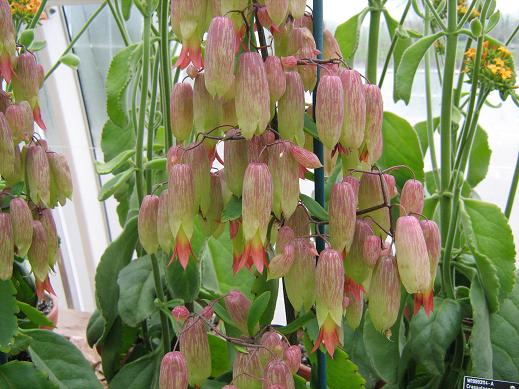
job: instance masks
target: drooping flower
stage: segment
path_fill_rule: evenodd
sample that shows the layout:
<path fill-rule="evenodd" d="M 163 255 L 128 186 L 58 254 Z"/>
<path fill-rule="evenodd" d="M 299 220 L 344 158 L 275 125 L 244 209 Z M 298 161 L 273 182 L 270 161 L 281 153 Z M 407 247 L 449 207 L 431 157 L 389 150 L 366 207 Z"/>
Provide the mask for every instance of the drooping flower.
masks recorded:
<path fill-rule="evenodd" d="M 316 124 L 319 137 L 324 146 L 332 150 L 338 142 L 341 134 L 344 118 L 344 95 L 341 79 L 337 76 L 328 75 L 323 77 L 320 81 L 317 90 L 316 113 Z"/>
<path fill-rule="evenodd" d="M 297 27 L 292 30 L 288 44 L 290 54 L 295 56 L 299 59 L 315 59 L 319 52 L 316 48 L 316 44 L 312 33 L 306 28 L 297 28 Z M 314 64 L 306 64 L 302 65 L 299 65 L 297 70 L 301 76 L 305 91 L 310 91 L 314 89 L 317 81 L 317 66 Z"/>
<path fill-rule="evenodd" d="M 261 381 L 263 373 L 259 357 L 259 350 L 256 348 L 249 348 L 247 353 L 239 351 L 236 354 L 233 366 L 233 381 L 237 388 L 242 389 L 261 389 L 262 386 Z"/>
<path fill-rule="evenodd" d="M 48 159 L 44 147 L 39 144 L 32 144 L 27 147 L 25 166 L 26 168 L 26 182 L 29 192 L 31 200 L 37 205 L 41 207 L 45 207 L 50 204 L 50 169 Z"/>
<path fill-rule="evenodd" d="M 300 367 L 302 354 L 299 345 L 292 345 L 287 348 L 284 353 L 284 360 L 287 365 L 292 373 L 292 374 L 296 374 L 298 371 Z"/>
<path fill-rule="evenodd" d="M 206 330 L 206 326 L 202 318 L 195 316 L 191 316 L 186 321 L 180 335 L 180 352 L 184 354 L 188 370 L 188 379 L 189 385 L 200 387 L 211 374 L 211 355 L 208 338 Z"/>
<path fill-rule="evenodd" d="M 368 277 L 371 269 L 364 255 L 364 246 L 367 238 L 373 235 L 373 231 L 370 226 L 365 220 L 357 219 L 355 226 L 355 230 L 353 239 L 350 250 L 344 258 L 344 262 L 345 270 L 349 277 L 353 279 L 358 284 L 362 284 Z"/>
<path fill-rule="evenodd" d="M 375 329 L 381 332 L 385 332 L 393 326 L 397 319 L 399 311 L 401 295 L 401 285 L 395 257 L 389 255 L 387 256 L 382 256 L 375 267 L 372 277 L 369 295 L 369 315 Z"/>
<path fill-rule="evenodd" d="M 404 215 L 412 215 L 416 216 L 421 214 L 423 210 L 424 202 L 424 189 L 423 185 L 420 181 L 413 179 L 406 181 L 402 189 L 400 197 L 400 204 L 403 209 Z"/>
<path fill-rule="evenodd" d="M 426 292 L 431 286 L 430 262 L 424 235 L 419 222 L 414 216 L 402 216 L 397 219 L 395 235 L 395 242 L 398 270 L 403 285 L 409 294 Z"/>
<path fill-rule="evenodd" d="M 269 330 L 264 333 L 261 338 L 259 343 L 262 346 L 259 350 L 259 358 L 261 366 L 265 367 L 269 362 L 275 359 L 283 359 L 285 351 L 288 349 L 289 345 L 285 338 L 284 338 L 277 332 L 273 330 Z"/>
<path fill-rule="evenodd" d="M 281 62 L 280 58 L 276 56 L 268 56 L 265 62 L 265 67 L 269 89 L 270 100 L 271 116 L 273 116 L 274 111 L 276 102 L 282 97 L 286 90 L 286 79 L 284 71 Z"/>
<path fill-rule="evenodd" d="M 38 93 L 43 84 L 44 76 L 44 70 L 42 66 L 36 63 L 35 56 L 29 52 L 25 52 L 18 57 L 16 67 L 13 78 L 13 90 L 16 102 L 27 101 L 30 105 L 32 109 L 35 122 L 37 123 L 39 127 L 45 130 L 46 128 L 41 116 L 41 112 L 39 104 Z"/>
<path fill-rule="evenodd" d="M 348 253 L 352 244 L 355 231 L 357 202 L 357 198 L 351 185 L 347 182 L 343 181 L 334 185 L 330 194 L 329 205 L 329 233 L 331 246 L 340 253 L 344 252 Z"/>
<path fill-rule="evenodd" d="M 253 264 L 261 274 L 264 267 L 268 265 L 264 247 L 272 205 L 273 192 L 272 183 L 272 177 L 266 164 L 260 163 L 250 163 L 247 168 L 244 175 L 242 203 L 243 234 L 245 242 L 245 246 L 240 266 L 241 267 L 245 265 L 250 268 Z"/>
<path fill-rule="evenodd" d="M 331 32 L 327 28 L 323 32 L 323 59 L 326 60 L 334 59 L 338 58 L 342 58 L 342 52 L 339 45 L 337 41 Z"/>
<path fill-rule="evenodd" d="M 182 40 L 182 49 L 176 64 L 180 69 L 185 69 L 191 63 L 200 69 L 204 66 L 203 61 L 201 48 L 200 46 L 203 34 L 206 29 L 206 16 L 207 0 L 171 0 L 171 24 L 173 32 Z"/>
<path fill-rule="evenodd" d="M 241 292 L 237 290 L 234 290 L 225 295 L 224 300 L 227 311 L 233 322 L 236 326 L 244 335 L 248 334 L 247 320 L 251 304 L 251 301 Z"/>
<path fill-rule="evenodd" d="M 292 216 L 286 221 L 286 225 L 291 228 L 294 232 L 296 238 L 300 238 L 307 237 L 310 233 L 310 225 L 309 216 L 308 212 L 303 204 L 298 204 Z"/>
<path fill-rule="evenodd" d="M 13 144 L 14 144 L 11 130 L 8 124 L 8 122 L 3 113 L 0 112 L 0 156 L 1 154 L 0 163 L 0 175 L 3 177 L 11 177 L 14 173 L 15 156 Z"/>
<path fill-rule="evenodd" d="M 58 203 L 64 206 L 67 198 L 71 200 L 73 192 L 73 187 L 72 178 L 69 166 L 65 156 L 62 154 L 54 152 L 48 152 L 47 156 L 50 172 L 50 205 L 54 206 Z"/>
<path fill-rule="evenodd" d="M 289 12 L 293 17 L 294 19 L 298 19 L 303 17 L 305 13 L 306 5 L 306 0 L 289 0 Z"/>
<path fill-rule="evenodd" d="M 278 106 L 278 128 L 282 138 L 296 143 L 301 146 L 304 142 L 304 134 L 303 130 L 304 126 L 304 109 L 305 105 L 303 84 L 299 73 L 292 71 L 285 72 L 286 80 L 286 90 L 283 96 L 279 99 Z"/>
<path fill-rule="evenodd" d="M 185 356 L 180 352 L 174 351 L 165 354 L 160 365 L 159 388 L 162 389 L 188 389 L 188 371 Z"/>
<path fill-rule="evenodd" d="M 366 161 L 371 165 L 375 163 L 380 157 L 382 153 L 382 133 L 383 111 L 383 103 L 381 91 L 378 86 L 371 84 L 364 85 L 365 90 L 366 108 L 366 123 L 364 140 L 365 145 L 360 157 L 362 161 Z"/>
<path fill-rule="evenodd" d="M 211 205 L 202 219 L 202 228 L 206 236 L 213 236 L 218 237 L 223 231 L 224 225 L 221 220 L 224 207 L 223 191 L 222 186 L 222 179 L 223 171 L 210 174 L 210 190 L 209 197 L 211 201 Z"/>
<path fill-rule="evenodd" d="M 39 220 L 45 229 L 48 253 L 47 258 L 48 265 L 52 268 L 56 264 L 59 253 L 59 243 L 56 225 L 51 210 L 47 208 L 40 211 L 39 216 Z"/>
<path fill-rule="evenodd" d="M 5 111 L 5 116 L 9 124 L 9 126 L 12 132 L 13 138 L 16 143 L 23 141 L 27 143 L 31 140 L 34 130 L 34 119 L 31 107 L 27 101 L 22 101 L 19 103 L 8 106 Z"/>
<path fill-rule="evenodd" d="M 273 132 L 267 129 L 263 134 L 254 136 L 248 143 L 248 159 L 249 163 L 255 162 L 268 163 L 268 158 L 270 146 L 275 142 L 275 136 Z"/>
<path fill-rule="evenodd" d="M 199 210 L 204 217 L 206 216 L 211 206 L 211 201 L 210 192 L 211 188 L 210 165 L 209 157 L 206 150 L 202 144 L 194 144 L 187 147 L 182 157 L 182 158 L 185 163 L 190 166 L 193 175 L 195 202 L 195 212 Z"/>
<path fill-rule="evenodd" d="M 375 174 L 366 173 L 362 175 L 360 180 L 359 195 L 359 209 L 368 209 L 372 207 L 378 206 L 384 203 L 383 188 L 385 189 L 388 194 L 386 181 Z M 389 210 L 386 206 L 380 209 L 376 210 L 363 215 L 372 227 L 376 235 L 385 238 L 390 228 L 390 219 Z"/>
<path fill-rule="evenodd" d="M 217 16 L 212 20 L 208 31 L 205 54 L 205 84 L 207 89 L 212 96 L 225 96 L 233 85 L 234 81 L 234 55 L 236 51 L 236 37 L 233 23 L 229 17 L 223 16 Z"/>
<path fill-rule="evenodd" d="M 302 310 L 307 311 L 311 308 L 315 301 L 315 282 L 316 260 L 317 252 L 311 241 L 307 238 L 296 238 L 294 241 L 294 261 L 290 269 L 284 278 L 287 295 L 292 305 L 297 312 Z"/>
<path fill-rule="evenodd" d="M 382 250 L 382 242 L 380 238 L 376 235 L 366 236 L 363 246 L 363 256 L 365 261 L 370 267 L 374 267 L 380 257 Z"/>
<path fill-rule="evenodd" d="M 175 84 L 172 90 L 170 102 L 171 124 L 171 129 L 178 143 L 182 143 L 187 139 L 188 139 L 193 127 L 193 87 L 188 83 L 182 83 L 184 82 Z"/>
<path fill-rule="evenodd" d="M 237 140 L 229 140 L 224 143 L 224 163 L 225 167 L 224 172 L 225 180 L 228 188 L 235 196 L 240 197 L 242 196 L 243 180 L 244 175 L 248 162 L 248 148 L 247 141 L 243 139 Z M 238 129 L 232 128 L 226 134 L 227 137 L 237 136 L 240 133 Z"/>
<path fill-rule="evenodd" d="M 291 153 L 291 143 L 287 141 L 278 141 L 269 148 L 269 153 L 268 166 L 272 175 L 273 185 L 273 197 L 272 210 L 279 219 L 282 214 L 287 218 L 293 214 L 298 203 L 299 197 L 299 166 L 297 162 L 293 157 Z"/>
<path fill-rule="evenodd" d="M 360 75 L 357 71 L 348 69 L 342 69 L 339 73 L 343 88 L 344 96 L 344 119 L 340 139 L 341 145 L 346 148 L 357 149 L 363 144 L 366 122 L 366 109 L 365 90 Z"/>
<path fill-rule="evenodd" d="M 278 231 L 276 243 L 276 254 L 270 261 L 268 269 L 268 279 L 280 278 L 286 275 L 290 269 L 295 259 L 295 251 L 293 243 L 295 236 L 294 231 L 289 226 L 283 226 Z"/>
<path fill-rule="evenodd" d="M 10 83 L 13 76 L 13 66 L 16 59 L 15 55 L 16 53 L 16 36 L 12 18 L 10 5 L 8 0 L 0 0 L 0 78 L 5 79 L 7 83 Z"/>
<path fill-rule="evenodd" d="M 289 0 L 265 0 L 265 5 L 269 15 L 275 25 L 278 26 L 284 23 L 287 17 L 289 9 Z"/>
<path fill-rule="evenodd" d="M 176 164 L 171 168 L 168 185 L 169 209 L 168 213 L 169 221 L 169 225 L 175 244 L 171 261 L 178 257 L 184 269 L 187 267 L 191 250 L 190 240 L 192 236 L 194 227 L 195 203 L 195 195 L 193 174 L 191 168 L 185 164 Z"/>
<path fill-rule="evenodd" d="M 362 285 L 357 284 L 352 280 L 346 277 L 345 281 L 345 285 L 343 305 L 344 314 L 348 325 L 351 329 L 356 329 L 360 325 L 363 314 L 364 302 L 364 290 Z"/>
<path fill-rule="evenodd" d="M 143 198 L 138 217 L 138 233 L 141 244 L 145 251 L 149 254 L 155 254 L 159 246 L 157 230 L 158 223 L 157 221 L 159 201 L 159 197 L 155 195 L 147 195 Z"/>
<path fill-rule="evenodd" d="M 290 369 L 284 361 L 280 359 L 274 359 L 268 363 L 265 369 L 264 376 L 263 388 L 267 389 L 274 385 L 279 385 L 285 389 L 295 389 L 295 385 L 293 377 Z"/>
<path fill-rule="evenodd" d="M 32 271 L 37 281 L 42 282 L 46 280 L 49 269 L 48 256 L 48 248 L 47 235 L 43 225 L 39 220 L 34 220 L 32 224 L 33 226 L 33 236 L 31 246 L 28 252 L 27 256 L 30 263 Z"/>
<path fill-rule="evenodd" d="M 169 253 L 173 248 L 174 242 L 171 230 L 169 226 L 169 219 L 168 210 L 170 202 L 169 197 L 169 192 L 166 188 L 159 196 L 157 211 L 157 239 L 160 247 L 165 253 Z"/>
<path fill-rule="evenodd" d="M 15 245 L 14 238 L 13 227 L 11 215 L 7 213 L 0 213 L 0 280 L 7 280 L 11 278 L 13 269 L 14 253 L 14 249 Z"/>
<path fill-rule="evenodd" d="M 330 249 L 325 249 L 320 254 L 315 273 L 316 283 L 316 314 L 318 323 L 320 330 L 318 338 L 314 346 L 314 352 L 323 343 L 330 356 L 333 357 L 335 348 L 338 344 L 341 344 L 342 332 L 342 320 L 343 312 L 342 308 L 344 284 L 344 268 L 343 261 L 340 255 L 336 250 Z"/>
<path fill-rule="evenodd" d="M 32 222 L 33 220 L 31 211 L 26 201 L 19 197 L 15 197 L 10 202 L 10 213 L 12 222 L 14 243 L 19 257 L 25 257 L 30 247 L 32 240 L 33 229 Z"/>
<path fill-rule="evenodd" d="M 247 139 L 251 139 L 254 134 L 259 135 L 264 132 L 270 120 L 270 102 L 268 82 L 264 64 L 261 55 L 256 52 L 247 52 L 240 55 L 236 77 L 236 114 L 242 135 Z"/>

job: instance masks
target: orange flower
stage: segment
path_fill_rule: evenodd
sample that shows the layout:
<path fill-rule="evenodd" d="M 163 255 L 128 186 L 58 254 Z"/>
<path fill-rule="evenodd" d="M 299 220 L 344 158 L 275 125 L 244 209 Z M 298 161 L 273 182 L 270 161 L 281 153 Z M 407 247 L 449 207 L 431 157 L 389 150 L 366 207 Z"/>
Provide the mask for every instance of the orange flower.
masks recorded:
<path fill-rule="evenodd" d="M 506 57 L 512 56 L 511 55 L 511 53 L 509 49 L 504 46 L 500 46 L 497 50 Z"/>
<path fill-rule="evenodd" d="M 465 52 L 465 56 L 472 59 L 474 58 L 476 53 L 476 49 L 475 48 L 471 48 L 469 49 Z"/>
<path fill-rule="evenodd" d="M 497 72 L 498 72 L 500 68 L 497 66 L 493 64 L 490 64 L 486 66 L 493 74 L 497 74 Z"/>

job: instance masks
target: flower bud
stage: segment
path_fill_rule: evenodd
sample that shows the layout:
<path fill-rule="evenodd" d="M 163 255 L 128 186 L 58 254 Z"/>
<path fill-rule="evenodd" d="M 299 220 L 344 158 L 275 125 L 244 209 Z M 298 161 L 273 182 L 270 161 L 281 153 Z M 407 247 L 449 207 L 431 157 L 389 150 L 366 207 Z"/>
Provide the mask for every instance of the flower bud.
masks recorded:
<path fill-rule="evenodd" d="M 301 349 L 298 345 L 294 345 L 287 348 L 284 353 L 284 360 L 287 365 L 292 373 L 292 374 L 296 374 L 298 371 L 300 367 L 301 361 L 302 356 Z"/>
<path fill-rule="evenodd" d="M 8 93 L 7 93 L 0 89 L 0 112 L 4 113 L 5 114 L 6 109 L 12 104 L 11 97 L 12 96 Z"/>
<path fill-rule="evenodd" d="M 350 251 L 346 256 L 344 262 L 345 270 L 349 277 L 353 279 L 358 284 L 360 284 L 368 278 L 370 270 L 370 266 L 364 255 L 364 248 L 366 240 L 369 236 L 373 235 L 373 231 L 370 226 L 365 220 L 357 219 L 355 227 L 355 231 Z"/>
<path fill-rule="evenodd" d="M 236 114 L 242 135 L 247 139 L 251 139 L 254 134 L 259 135 L 263 133 L 270 120 L 270 103 L 268 82 L 264 64 L 261 55 L 255 52 L 246 52 L 241 55 L 239 59 L 236 80 Z"/>
<path fill-rule="evenodd" d="M 319 52 L 316 48 L 316 44 L 313 36 L 310 30 L 304 27 L 300 28 L 297 27 L 292 30 L 288 46 L 289 53 L 295 56 L 299 59 L 315 59 Z M 314 64 L 309 64 L 305 65 L 299 65 L 297 70 L 301 76 L 305 91 L 310 91 L 314 89 L 317 81 L 317 66 Z"/>
<path fill-rule="evenodd" d="M 157 252 L 159 244 L 158 240 L 157 229 L 158 224 L 157 221 L 159 201 L 159 197 L 155 195 L 146 195 L 142 201 L 139 212 L 138 219 L 138 233 L 141 244 L 145 251 L 149 254 L 153 254 Z"/>
<path fill-rule="evenodd" d="M 396 180 L 394 176 L 389 174 L 383 174 L 383 177 L 385 181 L 386 185 L 386 192 L 390 199 L 394 198 L 398 193 L 396 185 Z"/>
<path fill-rule="evenodd" d="M 211 96 L 205 86 L 205 76 L 202 72 L 195 79 L 193 91 L 193 113 L 194 127 L 197 133 L 210 131 L 220 125 L 223 114 L 222 100 Z M 211 133 L 215 135 L 217 133 Z"/>
<path fill-rule="evenodd" d="M 180 350 L 185 356 L 188 369 L 189 385 L 194 386 L 201 386 L 211 374 L 211 357 L 208 338 L 204 321 L 199 317 L 193 316 L 187 319 L 180 335 Z"/>
<path fill-rule="evenodd" d="M 337 143 L 340 137 L 344 119 L 344 97 L 342 84 L 340 78 L 336 76 L 328 76 L 323 77 L 320 82 L 317 89 L 316 114 L 316 123 L 319 137 L 324 146 L 333 149 Z"/>
<path fill-rule="evenodd" d="M 177 323 L 178 322 L 182 323 L 186 320 L 187 320 L 190 314 L 188 309 L 184 306 L 177 306 L 172 309 L 171 314 Z"/>
<path fill-rule="evenodd" d="M 342 52 L 337 41 L 331 32 L 327 28 L 323 32 L 323 59 L 326 60 L 334 59 L 338 58 L 342 58 Z"/>
<path fill-rule="evenodd" d="M 355 197 L 358 199 L 359 194 L 360 182 L 358 179 L 352 176 L 345 176 L 344 178 L 343 176 L 342 182 L 346 182 L 350 184 L 353 190 Z"/>
<path fill-rule="evenodd" d="M 41 146 L 34 143 L 27 148 L 26 159 L 26 174 L 27 184 L 31 200 L 39 207 L 45 207 L 50 204 L 50 169 L 48 160 L 45 149 Z"/>
<path fill-rule="evenodd" d="M 272 208 L 275 215 L 280 219 L 282 214 L 287 218 L 291 216 L 297 206 L 299 199 L 299 166 L 297 162 L 293 157 L 291 153 L 291 146 L 290 142 L 284 141 L 278 141 L 269 148 L 269 158 L 268 163 L 269 169 L 272 175 L 274 192 Z"/>
<path fill-rule="evenodd" d="M 375 266 L 381 254 L 382 248 L 382 241 L 378 236 L 372 235 L 365 238 L 363 246 L 363 256 L 368 266 L 373 267 Z"/>
<path fill-rule="evenodd" d="M 11 278 L 13 269 L 14 251 L 14 244 L 15 246 L 12 219 L 11 215 L 4 213 L 0 213 L 0 280 L 7 280 Z"/>
<path fill-rule="evenodd" d="M 241 197 L 242 193 L 244 175 L 248 162 L 248 148 L 247 141 L 243 139 L 238 140 L 231 140 L 224 142 L 224 163 L 225 167 L 224 172 L 225 179 L 228 189 L 236 196 Z M 227 137 L 237 136 L 240 133 L 238 129 L 233 128 L 226 133 Z"/>
<path fill-rule="evenodd" d="M 283 360 L 279 359 L 274 359 L 268 363 L 265 369 L 264 373 L 264 377 L 263 388 L 268 389 L 272 386 L 277 384 L 278 385 L 285 389 L 295 389 L 295 385 L 291 371 L 287 364 Z"/>
<path fill-rule="evenodd" d="M 306 0 L 289 0 L 289 12 L 293 17 L 294 19 L 298 19 L 302 18 L 305 14 L 306 4 Z"/>
<path fill-rule="evenodd" d="M 245 171 L 243 183 L 242 210 L 243 232 L 245 243 L 245 249 L 242 258 L 243 265 L 248 264 L 250 268 L 254 264 L 259 272 L 262 273 L 264 265 L 267 265 L 266 256 L 264 247 L 272 205 L 273 192 L 272 183 L 272 177 L 266 164 L 260 163 L 250 163 Z"/>
<path fill-rule="evenodd" d="M 40 88 L 42 87 L 44 78 L 44 70 L 42 66 L 36 63 L 35 57 L 31 52 L 26 52 L 18 56 L 16 68 L 13 78 L 13 90 L 15 98 L 17 102 L 26 101 L 30 104 L 33 112 L 34 119 L 40 128 L 47 129 L 41 117 L 41 113 L 39 105 L 38 94 Z"/>
<path fill-rule="evenodd" d="M 395 244 L 397 257 L 398 271 L 403 284 L 409 294 L 426 292 L 430 286 L 431 279 L 429 258 L 426 244 L 423 232 L 417 219 L 412 216 L 404 216 L 397 219 L 395 235 Z"/>
<path fill-rule="evenodd" d="M 279 229 L 276 244 L 276 254 L 270 261 L 268 269 L 268 279 L 280 278 L 286 275 L 290 269 L 295 259 L 295 251 L 293 241 L 295 239 L 295 235 L 292 229 L 288 226 L 284 226 Z"/>
<path fill-rule="evenodd" d="M 359 149 L 364 139 L 366 120 L 366 108 L 365 91 L 360 74 L 357 71 L 348 69 L 341 69 L 339 75 L 342 83 L 344 95 L 344 119 L 340 139 L 340 144 L 346 148 Z"/>
<path fill-rule="evenodd" d="M 193 175 L 195 195 L 195 213 L 199 208 L 204 217 L 207 213 L 211 205 L 210 191 L 211 185 L 210 168 L 210 164 L 206 150 L 202 144 L 198 144 L 196 145 L 192 145 L 187 148 L 183 156 L 183 160 L 190 166 Z"/>
<path fill-rule="evenodd" d="M 193 87 L 188 83 L 181 82 L 174 85 L 171 94 L 170 108 L 171 118 L 171 129 L 178 143 L 183 143 L 190 136 L 193 126 Z"/>
<path fill-rule="evenodd" d="M 288 342 L 277 332 L 273 330 L 265 332 L 262 336 L 260 340 L 260 344 L 263 348 L 259 348 L 259 359 L 262 366 L 266 366 L 269 362 L 275 359 L 282 359 L 286 350 L 289 346 Z"/>
<path fill-rule="evenodd" d="M 315 280 L 316 258 L 317 253 L 313 244 L 308 238 L 296 238 L 294 241 L 294 261 L 290 269 L 284 278 L 287 295 L 296 312 L 302 311 L 307 311 L 311 308 L 315 301 Z"/>
<path fill-rule="evenodd" d="M 59 244 L 57 230 L 55 222 L 52 213 L 50 209 L 47 208 L 40 211 L 40 215 L 39 220 L 43 226 L 45 230 L 47 238 L 48 258 L 48 265 L 52 268 L 56 262 L 58 257 Z"/>
<path fill-rule="evenodd" d="M 157 239 L 160 247 L 165 253 L 169 253 L 173 247 L 173 237 L 169 225 L 169 221 L 168 208 L 170 203 L 169 196 L 169 192 L 166 188 L 159 196 L 159 199 L 157 209 Z"/>
<path fill-rule="evenodd" d="M 3 177 L 10 177 L 14 175 L 15 157 L 13 143 L 14 145 L 12 133 L 4 114 L 0 112 L 0 156 L 1 154 L 0 163 L 0 175 Z"/>
<path fill-rule="evenodd" d="M 165 354 L 160 365 L 159 388 L 162 389 L 188 389 L 188 371 L 185 356 L 180 352 L 174 351 Z"/>
<path fill-rule="evenodd" d="M 314 346 L 314 350 L 318 348 L 323 342 L 329 354 L 333 357 L 335 348 L 339 343 L 342 321 L 342 305 L 344 285 L 344 268 L 343 261 L 340 255 L 336 250 L 330 249 L 326 249 L 321 252 L 317 263 L 315 275 L 316 281 L 316 313 L 318 324 L 320 328 L 319 336 Z"/>
<path fill-rule="evenodd" d="M 263 377 L 263 373 L 259 357 L 259 350 L 254 348 L 249 348 L 247 353 L 239 351 L 236 353 L 236 357 L 233 366 L 233 381 L 237 388 L 242 389 L 261 389 L 261 378 Z"/>
<path fill-rule="evenodd" d="M 15 55 L 16 53 L 16 36 L 11 13 L 10 3 L 6 0 L 0 0 L 0 79 L 3 78 L 10 84 L 13 74 L 13 63 L 16 59 Z"/>
<path fill-rule="evenodd" d="M 294 71 L 285 72 L 286 82 L 286 90 L 283 96 L 279 99 L 278 106 L 278 128 L 282 138 L 300 144 L 304 141 L 304 134 L 303 130 L 304 126 L 304 112 L 305 104 L 303 83 L 300 74 Z"/>
<path fill-rule="evenodd" d="M 217 16 L 212 20 L 208 31 L 205 54 L 205 84 L 208 91 L 212 96 L 224 97 L 234 83 L 234 61 L 236 41 L 236 36 L 231 19 L 225 16 Z"/>
<path fill-rule="evenodd" d="M 387 195 L 387 186 L 384 179 L 382 182 L 378 175 L 366 173 L 362 175 L 360 180 L 359 195 L 359 209 L 366 209 L 383 204 L 384 202 L 384 198 L 381 185 L 384 185 Z M 368 213 L 364 216 L 370 216 L 366 218 L 372 227 L 376 235 L 385 239 L 390 228 L 390 217 L 388 208 L 385 207 Z"/>
<path fill-rule="evenodd" d="M 62 154 L 48 151 L 47 156 L 50 172 L 50 204 L 55 205 L 58 203 L 64 206 L 67 198 L 72 199 L 73 187 L 71 173 L 66 157 Z"/>
<path fill-rule="evenodd" d="M 224 300 L 227 311 L 233 322 L 236 326 L 243 334 L 247 335 L 248 333 L 247 321 L 249 310 L 250 310 L 251 302 L 244 294 L 237 290 L 234 290 L 225 295 Z"/>
<path fill-rule="evenodd" d="M 293 144 L 290 150 L 292 155 L 300 166 L 300 170 L 301 168 L 308 169 L 316 169 L 323 166 L 322 165 L 318 157 L 312 152 L 302 147 L 297 146 Z"/>
<path fill-rule="evenodd" d="M 415 179 L 411 179 L 406 181 L 402 189 L 400 199 L 400 204 L 403 209 L 403 215 L 409 215 L 416 214 L 412 216 L 415 216 L 421 214 L 423 210 L 424 202 L 424 188 L 421 182 Z"/>
<path fill-rule="evenodd" d="M 40 221 L 35 220 L 32 224 L 33 226 L 33 236 L 31 246 L 27 255 L 29 261 L 36 280 L 42 282 L 46 280 L 49 269 L 48 258 L 48 249 L 47 234 L 43 225 Z"/>
<path fill-rule="evenodd" d="M 345 252 L 349 252 L 354 236 L 355 230 L 357 199 L 355 195 L 354 190 L 350 184 L 346 182 L 341 182 L 334 185 L 331 192 L 329 202 L 329 233 L 331 246 L 340 253 Z"/>
<path fill-rule="evenodd" d="M 265 5 L 269 15 L 275 25 L 278 26 L 283 24 L 287 18 L 289 5 L 289 0 L 265 0 Z"/>
<path fill-rule="evenodd" d="M 185 164 L 177 164 L 172 167 L 170 172 L 168 185 L 169 209 L 168 213 L 169 219 L 169 224 L 175 244 L 172 260 L 178 257 L 184 269 L 187 267 L 191 250 L 190 240 L 193 233 L 194 226 L 195 204 L 195 198 L 193 174 L 191 168 Z"/>
<path fill-rule="evenodd" d="M 224 225 L 221 220 L 224 207 L 224 202 L 222 188 L 222 182 L 221 175 L 225 172 L 220 171 L 215 173 L 210 173 L 210 192 L 209 197 L 211 201 L 211 204 L 204 218 L 202 218 L 202 228 L 206 236 L 212 236 L 218 237 L 223 231 Z"/>
<path fill-rule="evenodd" d="M 274 133 L 267 129 L 263 134 L 253 137 L 248 143 L 248 159 L 249 163 L 254 162 L 268 163 L 269 148 L 268 146 L 272 145 L 275 141 L 275 137 Z"/>
<path fill-rule="evenodd" d="M 307 237 L 310 233 L 310 224 L 308 212 L 303 204 L 298 204 L 295 211 L 291 217 L 286 221 L 286 225 L 291 228 L 294 232 L 296 238 Z"/>
<path fill-rule="evenodd" d="M 11 105 L 5 109 L 5 116 L 12 131 L 14 141 L 18 143 L 24 140 L 27 144 L 31 139 L 34 131 L 34 119 L 31 107 L 27 101 L 21 101 L 20 103 Z"/>
<path fill-rule="evenodd" d="M 25 257 L 31 245 L 33 229 L 32 222 L 33 220 L 31 211 L 26 201 L 21 198 L 15 197 L 10 202 L 10 210 L 13 232 L 14 244 L 17 250 L 18 257 Z"/>
<path fill-rule="evenodd" d="M 273 114 L 276 102 L 282 97 L 286 90 L 286 79 L 281 62 L 280 58 L 276 56 L 268 56 L 265 62 L 265 67 L 267 79 L 269 87 L 271 114 Z M 272 0 L 269 1 L 273 2 Z"/>
<path fill-rule="evenodd" d="M 349 284 L 348 283 L 348 277 L 345 283 L 344 299 L 347 300 L 347 305 L 343 307 L 346 320 L 349 327 L 354 330 L 359 327 L 362 319 L 364 304 L 364 293 L 362 287 L 355 289 L 345 285 Z"/>
<path fill-rule="evenodd" d="M 366 109 L 365 148 L 361 156 L 361 161 L 367 161 L 370 165 L 375 163 L 380 157 L 382 153 L 382 133 L 383 111 L 383 103 L 381 91 L 378 86 L 372 84 L 363 85 L 365 89 Z"/>
<path fill-rule="evenodd" d="M 395 257 L 390 255 L 381 257 L 374 269 L 371 282 L 371 286 L 369 296 L 369 314 L 374 328 L 381 332 L 384 332 L 392 327 L 397 319 L 399 311 L 401 295 L 401 285 Z"/>

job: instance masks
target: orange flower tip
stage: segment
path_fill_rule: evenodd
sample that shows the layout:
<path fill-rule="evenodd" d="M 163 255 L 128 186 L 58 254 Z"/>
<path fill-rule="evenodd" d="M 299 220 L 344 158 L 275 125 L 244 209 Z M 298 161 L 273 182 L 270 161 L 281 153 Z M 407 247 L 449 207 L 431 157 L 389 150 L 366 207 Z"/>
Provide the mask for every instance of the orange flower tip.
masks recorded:
<path fill-rule="evenodd" d="M 366 147 L 361 153 L 359 156 L 359 160 L 362 162 L 368 162 L 368 151 Z"/>
<path fill-rule="evenodd" d="M 39 300 L 43 300 L 45 296 L 45 292 L 50 293 L 48 294 L 56 295 L 56 294 L 50 282 L 48 275 L 44 281 L 40 281 L 36 278 L 36 292 L 38 299 Z"/>
<path fill-rule="evenodd" d="M 36 105 L 33 110 L 33 113 L 34 119 L 36 123 L 42 130 L 46 130 L 47 129 L 45 124 L 41 116 L 41 111 L 39 106 L 37 105 Z"/>
<path fill-rule="evenodd" d="M 176 242 L 173 254 L 170 261 L 168 265 L 171 264 L 175 257 L 179 257 L 178 258 L 184 270 L 186 269 L 189 261 L 190 256 L 192 253 L 190 242 L 187 238 L 182 236 L 178 236 Z"/>
<path fill-rule="evenodd" d="M 5 80 L 8 85 L 12 81 L 13 72 L 11 64 L 9 58 L 5 58 L 0 60 L 0 76 L 2 76 Z"/>
<path fill-rule="evenodd" d="M 190 62 L 189 54 L 189 50 L 185 45 L 182 49 L 180 54 L 175 64 L 175 67 L 177 67 L 183 70 L 183 69 L 187 68 L 191 61 Z"/>
<path fill-rule="evenodd" d="M 311 352 L 315 352 L 321 344 L 324 344 L 325 348 L 329 355 L 333 358 L 335 349 L 340 343 L 338 332 L 339 328 L 331 319 L 327 319 L 323 325 L 320 330 L 319 335 L 313 348 Z"/>

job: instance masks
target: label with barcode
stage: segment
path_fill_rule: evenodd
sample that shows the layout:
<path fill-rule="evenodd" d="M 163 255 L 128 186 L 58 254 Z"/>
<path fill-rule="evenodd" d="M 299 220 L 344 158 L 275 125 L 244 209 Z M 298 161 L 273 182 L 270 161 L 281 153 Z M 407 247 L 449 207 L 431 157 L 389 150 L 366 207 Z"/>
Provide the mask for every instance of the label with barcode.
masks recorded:
<path fill-rule="evenodd" d="M 481 378 L 475 377 L 465 376 L 463 386 L 464 389 L 519 389 L 519 382 L 512 382 Z"/>

